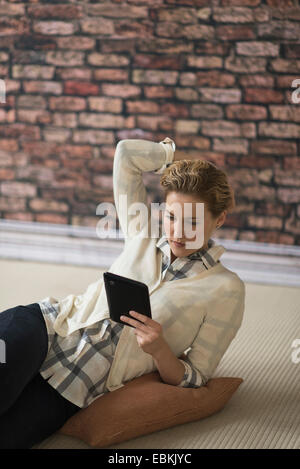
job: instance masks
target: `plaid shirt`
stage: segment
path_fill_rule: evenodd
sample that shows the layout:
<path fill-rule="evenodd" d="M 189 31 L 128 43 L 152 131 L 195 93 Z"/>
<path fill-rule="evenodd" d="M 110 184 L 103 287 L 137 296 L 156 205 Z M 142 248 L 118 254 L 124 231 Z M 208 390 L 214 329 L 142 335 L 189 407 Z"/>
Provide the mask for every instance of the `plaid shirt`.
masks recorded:
<path fill-rule="evenodd" d="M 100 396 L 109 391 L 106 387 L 106 382 L 117 344 L 124 326 L 110 319 L 104 319 L 88 327 L 80 329 L 65 337 L 56 334 L 54 330 L 53 325 L 59 311 L 59 303 L 52 304 L 43 300 L 39 302 L 46 323 L 48 334 L 48 354 L 40 370 L 41 377 L 48 379 L 48 383 L 67 399 L 80 407 L 86 407 Z M 171 264 L 171 250 L 166 237 L 163 233 L 156 243 L 157 248 L 163 252 L 162 263 L 162 281 L 165 282 L 190 277 L 210 268 L 219 262 L 219 258 L 225 250 L 224 246 L 216 245 L 213 239 L 208 240 L 208 249 L 203 248 L 185 257 L 177 258 Z M 188 358 L 181 360 L 185 367 L 185 372 L 182 380 L 177 386 L 199 388 L 205 380 L 199 378 L 199 372 L 195 371 Z"/>

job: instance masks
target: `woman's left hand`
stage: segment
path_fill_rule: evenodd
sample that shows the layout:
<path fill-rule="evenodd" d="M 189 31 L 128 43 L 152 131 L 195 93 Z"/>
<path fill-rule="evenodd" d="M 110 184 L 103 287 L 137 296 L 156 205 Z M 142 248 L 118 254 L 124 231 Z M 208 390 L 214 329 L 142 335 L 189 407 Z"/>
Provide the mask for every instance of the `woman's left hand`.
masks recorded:
<path fill-rule="evenodd" d="M 145 315 L 142 314 L 135 311 L 129 311 L 129 314 L 134 318 L 129 318 L 126 316 L 121 316 L 120 319 L 125 322 L 135 327 L 134 332 L 137 337 L 137 341 L 139 345 L 143 350 L 143 351 L 152 355 L 156 354 L 157 352 L 165 346 L 166 342 L 163 336 L 163 332 L 161 324 Z"/>

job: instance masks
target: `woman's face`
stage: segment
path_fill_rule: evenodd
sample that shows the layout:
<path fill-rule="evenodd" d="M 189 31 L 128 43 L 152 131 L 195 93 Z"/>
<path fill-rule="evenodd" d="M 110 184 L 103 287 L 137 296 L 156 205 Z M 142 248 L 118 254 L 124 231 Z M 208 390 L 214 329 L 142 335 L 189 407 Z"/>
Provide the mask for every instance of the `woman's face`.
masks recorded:
<path fill-rule="evenodd" d="M 204 214 L 200 209 L 200 205 L 197 212 L 197 203 L 202 202 L 200 199 L 195 199 L 193 195 L 184 194 L 173 191 L 168 194 L 166 198 L 163 220 L 164 229 L 172 252 L 172 262 L 177 257 L 187 256 L 203 247 L 207 248 L 207 243 L 212 233 L 221 219 L 213 219 L 204 202 Z M 194 247 L 187 247 L 187 242 L 191 243 L 194 242 Z M 182 245 L 176 245 L 175 241 L 182 243 Z M 201 214 L 205 215 L 202 221 Z M 203 228 L 203 236 L 200 235 Z M 183 204 L 190 204 L 189 210 L 188 205 Z"/>

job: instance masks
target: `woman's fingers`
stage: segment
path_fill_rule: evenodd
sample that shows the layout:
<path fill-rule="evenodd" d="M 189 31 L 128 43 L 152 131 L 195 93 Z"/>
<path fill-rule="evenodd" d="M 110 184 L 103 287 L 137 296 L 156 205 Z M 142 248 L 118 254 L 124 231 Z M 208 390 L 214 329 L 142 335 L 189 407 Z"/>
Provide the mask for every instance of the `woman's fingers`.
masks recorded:
<path fill-rule="evenodd" d="M 146 330 L 147 328 L 148 327 L 139 321 L 132 318 L 127 317 L 122 315 L 121 317 L 120 315 L 120 319 L 125 322 L 139 329 L 141 329 Z"/>

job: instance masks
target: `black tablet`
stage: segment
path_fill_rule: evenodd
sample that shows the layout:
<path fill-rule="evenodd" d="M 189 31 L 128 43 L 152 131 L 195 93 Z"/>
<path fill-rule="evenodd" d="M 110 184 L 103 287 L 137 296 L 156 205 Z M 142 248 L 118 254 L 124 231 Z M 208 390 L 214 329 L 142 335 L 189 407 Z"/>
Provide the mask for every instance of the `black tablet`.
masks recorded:
<path fill-rule="evenodd" d="M 135 327 L 119 319 L 122 315 L 136 319 L 128 313 L 132 310 L 152 318 L 149 293 L 148 287 L 145 283 L 109 272 L 104 272 L 103 276 L 110 316 L 112 320 L 130 326 L 130 327 Z"/>

